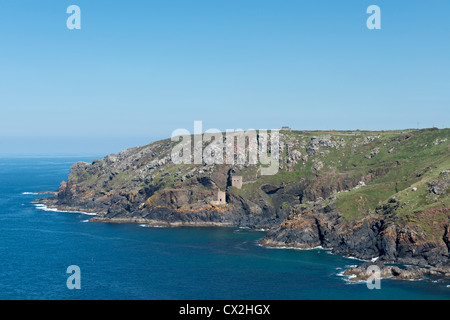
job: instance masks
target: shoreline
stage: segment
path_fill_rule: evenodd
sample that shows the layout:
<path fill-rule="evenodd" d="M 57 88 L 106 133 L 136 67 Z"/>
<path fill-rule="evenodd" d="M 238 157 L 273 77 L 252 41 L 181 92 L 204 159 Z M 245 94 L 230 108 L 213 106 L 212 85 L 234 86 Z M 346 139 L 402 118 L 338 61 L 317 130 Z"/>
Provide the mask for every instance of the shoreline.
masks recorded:
<path fill-rule="evenodd" d="M 156 220 L 143 218 L 109 218 L 98 216 L 96 216 L 88 220 L 90 222 L 107 223 L 114 223 L 118 224 L 123 223 L 130 223 L 145 224 L 146 227 L 175 227 L 173 228 L 185 226 L 198 227 L 239 227 L 229 223 L 207 222 L 169 222 L 160 220 Z"/>
<path fill-rule="evenodd" d="M 345 281 L 352 283 L 356 283 L 365 282 L 369 276 L 366 272 L 368 266 L 376 265 L 380 267 L 382 275 L 381 279 L 386 278 L 413 281 L 427 280 L 425 275 L 437 276 L 443 279 L 450 279 L 450 270 L 433 266 L 423 266 L 397 263 L 390 261 L 380 262 L 377 257 L 367 260 L 341 254 L 339 255 L 345 258 L 363 262 L 360 265 L 347 267 L 344 271 L 340 272 L 340 276 L 345 277 Z M 125 218 L 111 218 L 103 217 L 104 213 L 91 211 L 81 211 L 80 208 L 61 206 L 47 206 L 48 198 L 41 199 L 37 199 L 32 202 L 38 210 L 51 211 L 67 213 L 76 213 L 94 216 L 86 221 L 88 222 L 101 223 L 111 223 L 115 224 L 128 223 L 138 224 L 144 227 L 166 227 L 170 228 L 183 227 L 233 227 L 260 230 L 260 228 L 244 227 L 230 223 L 210 222 L 170 222 L 159 220 L 133 217 Z M 257 241 L 257 245 L 270 249 L 313 250 L 323 250 L 328 251 L 327 253 L 332 254 L 333 248 L 323 248 L 320 243 L 316 245 L 288 244 L 283 242 L 265 239 L 262 238 Z M 56 192 L 38 192 L 34 193 L 21 193 L 24 194 L 47 194 L 54 195 Z"/>
<path fill-rule="evenodd" d="M 37 209 L 45 211 L 49 211 L 67 213 L 77 213 L 87 215 L 95 216 L 99 214 L 99 212 L 97 211 L 91 210 L 91 211 L 84 209 L 84 211 L 79 208 L 69 207 L 55 206 L 47 205 L 48 202 L 48 198 L 39 198 L 41 199 L 36 199 L 30 202 L 37 208 Z M 54 192 L 37 192 L 35 193 L 22 193 L 22 195 L 28 195 L 32 194 L 36 195 L 45 194 L 53 195 Z"/>
<path fill-rule="evenodd" d="M 202 227 L 240 227 L 230 223 L 208 222 L 166 222 L 168 221 L 150 219 L 133 217 L 125 218 L 114 218 L 103 217 L 104 213 L 98 211 L 82 209 L 77 207 L 60 206 L 52 205 L 47 205 L 49 199 L 45 198 L 41 199 L 37 199 L 32 202 L 39 210 L 71 213 L 77 213 L 94 216 L 88 220 L 89 222 L 106 223 L 113 223 L 117 224 L 124 223 L 131 223 L 144 224 L 149 227 L 179 227 L 183 226 Z M 51 192 L 36 192 L 35 194 L 54 194 Z M 42 207 L 38 206 L 40 203 Z"/>

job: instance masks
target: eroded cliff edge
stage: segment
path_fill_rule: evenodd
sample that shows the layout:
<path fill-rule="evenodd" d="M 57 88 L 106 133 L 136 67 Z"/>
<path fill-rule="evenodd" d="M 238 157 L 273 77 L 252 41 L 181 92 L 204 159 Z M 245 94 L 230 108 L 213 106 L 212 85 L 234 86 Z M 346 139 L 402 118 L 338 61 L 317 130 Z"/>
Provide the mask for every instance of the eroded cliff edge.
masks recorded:
<path fill-rule="evenodd" d="M 88 163 L 80 162 L 73 165 L 67 182 L 62 182 L 54 198 L 41 199 L 49 206 L 65 210 L 85 211 L 98 213 L 91 221 L 120 222 L 136 222 L 167 226 L 198 225 L 242 226 L 269 229 L 261 244 L 270 246 L 310 248 L 319 246 L 332 249 L 335 253 L 366 259 L 439 268 L 449 270 L 450 232 L 450 201 L 449 197 L 450 167 L 449 129 L 427 129 L 422 130 L 363 132 L 280 131 L 280 160 L 278 174 L 266 176 L 261 175 L 261 165 L 214 165 L 174 164 L 170 155 L 175 143 L 168 140 L 157 141 L 145 146 L 125 150 Z"/>

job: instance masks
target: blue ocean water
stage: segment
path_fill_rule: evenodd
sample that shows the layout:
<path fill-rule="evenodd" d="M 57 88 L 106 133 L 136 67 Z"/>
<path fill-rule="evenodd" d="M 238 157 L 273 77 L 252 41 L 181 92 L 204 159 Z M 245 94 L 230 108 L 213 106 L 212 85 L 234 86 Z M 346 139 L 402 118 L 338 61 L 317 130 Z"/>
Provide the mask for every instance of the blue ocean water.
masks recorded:
<path fill-rule="evenodd" d="M 40 210 L 32 201 L 41 196 L 23 193 L 45 190 L 56 190 L 62 180 L 67 179 L 70 166 L 77 161 L 91 161 L 93 158 L 1 158 L 0 164 L 0 299 L 275 299 L 450 299 L 450 282 L 381 280 L 381 289 L 369 290 L 365 283 L 352 284 L 339 274 L 347 266 L 363 262 L 335 255 L 325 250 L 312 250 L 272 249 L 259 246 L 256 242 L 265 234 L 260 231 L 237 228 L 184 227 L 180 228 L 149 228 L 134 224 L 87 223 L 90 216 L 83 214 Z M 68 290 L 66 283 L 70 274 L 66 274 L 67 266 L 78 265 L 81 271 L 81 289 Z"/>

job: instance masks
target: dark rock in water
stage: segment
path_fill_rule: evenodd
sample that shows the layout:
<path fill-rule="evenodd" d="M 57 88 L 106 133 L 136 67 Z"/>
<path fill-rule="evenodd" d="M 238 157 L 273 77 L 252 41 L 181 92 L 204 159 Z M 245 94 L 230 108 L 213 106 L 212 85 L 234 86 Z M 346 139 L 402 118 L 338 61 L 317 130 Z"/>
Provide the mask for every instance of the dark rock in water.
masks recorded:
<path fill-rule="evenodd" d="M 353 266 L 346 270 L 343 274 L 349 277 L 349 280 L 354 281 L 366 281 L 374 278 L 374 271 L 376 271 L 375 277 L 380 278 L 390 278 L 404 280 L 417 280 L 422 279 L 427 276 L 430 276 L 444 278 L 450 278 L 450 274 L 449 269 L 433 267 L 407 266 L 400 267 L 398 266 L 386 265 L 381 262 L 378 261 L 374 262 L 367 262 L 357 266 Z"/>

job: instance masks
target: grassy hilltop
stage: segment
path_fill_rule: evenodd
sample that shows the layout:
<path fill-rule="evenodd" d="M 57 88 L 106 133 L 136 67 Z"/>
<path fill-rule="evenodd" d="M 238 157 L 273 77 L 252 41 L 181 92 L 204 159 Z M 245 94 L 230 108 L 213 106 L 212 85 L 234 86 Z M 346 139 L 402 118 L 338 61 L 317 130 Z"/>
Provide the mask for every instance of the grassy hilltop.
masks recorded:
<path fill-rule="evenodd" d="M 450 207 L 450 198 L 447 191 L 439 194 L 434 193 L 430 184 L 442 180 L 441 172 L 450 168 L 450 152 L 449 145 L 450 129 L 439 130 L 435 129 L 422 129 L 424 130 L 339 132 L 333 131 L 304 132 L 300 131 L 283 132 L 285 143 L 292 147 L 284 149 L 281 155 L 282 168 L 276 176 L 260 176 L 256 182 L 244 185 L 242 190 L 230 189 L 242 196 L 254 197 L 257 192 L 261 193 L 260 186 L 264 184 L 294 184 L 303 179 L 316 179 L 317 189 L 335 184 L 344 177 L 349 177 L 354 180 L 362 179 L 362 183 L 348 191 L 337 190 L 333 193 L 336 198 L 336 208 L 345 219 L 356 220 L 370 213 L 380 212 L 380 206 L 388 205 L 390 199 L 395 198 L 401 204 L 395 211 L 397 215 L 389 217 L 398 221 L 415 221 L 431 232 L 433 222 L 417 213 L 441 207 Z M 319 151 L 307 153 L 307 149 L 312 137 L 329 139 L 338 142 L 333 146 L 319 147 Z M 254 176 L 255 168 L 249 167 L 238 172 L 245 177 Z M 296 162 L 289 158 L 293 150 L 299 151 L 304 158 Z M 448 222 L 448 215 L 437 212 L 433 218 Z M 308 200 L 318 200 L 314 197 Z"/>

